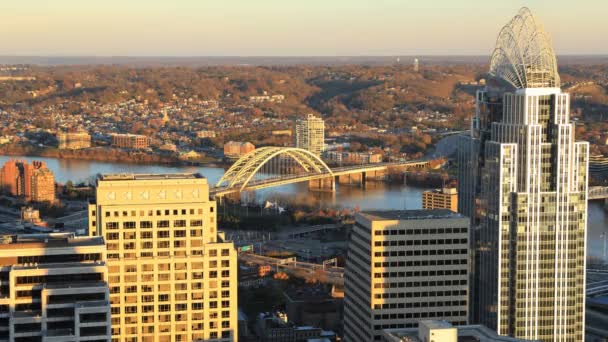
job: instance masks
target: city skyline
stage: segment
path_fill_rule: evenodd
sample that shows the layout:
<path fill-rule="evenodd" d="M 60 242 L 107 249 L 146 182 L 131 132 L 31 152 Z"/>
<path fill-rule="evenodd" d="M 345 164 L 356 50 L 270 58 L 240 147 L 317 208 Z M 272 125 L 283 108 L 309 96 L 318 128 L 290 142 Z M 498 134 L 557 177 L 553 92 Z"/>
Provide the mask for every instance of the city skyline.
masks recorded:
<path fill-rule="evenodd" d="M 182 0 L 173 2 L 151 1 L 144 4 L 139 1 L 125 3 L 114 0 L 98 3 L 62 0 L 51 3 L 40 1 L 16 2 L 0 5 L 0 29 L 9 33 L 0 37 L 0 55 L 83 56 L 360 56 L 437 55 L 490 55 L 496 37 L 491 33 L 478 27 L 490 27 L 509 18 L 504 13 L 512 13 L 522 6 L 529 6 L 534 12 L 542 15 L 549 35 L 555 37 L 554 44 L 557 54 L 607 54 L 608 50 L 602 40 L 608 33 L 608 25 L 603 25 L 601 8 L 607 5 L 594 0 L 573 3 L 561 0 L 548 3 L 537 1 L 518 1 L 506 4 L 487 3 L 476 0 L 462 2 L 457 6 L 445 0 L 438 0 L 423 4 L 411 4 L 390 0 L 379 3 L 362 0 L 347 2 L 341 0 L 329 3 L 314 1 L 303 4 L 283 3 L 273 0 L 258 2 L 235 1 L 216 3 Z M 567 25 L 561 25 L 561 19 L 565 16 L 578 19 Z M 597 10 L 590 12 L 585 9 L 592 6 Z"/>

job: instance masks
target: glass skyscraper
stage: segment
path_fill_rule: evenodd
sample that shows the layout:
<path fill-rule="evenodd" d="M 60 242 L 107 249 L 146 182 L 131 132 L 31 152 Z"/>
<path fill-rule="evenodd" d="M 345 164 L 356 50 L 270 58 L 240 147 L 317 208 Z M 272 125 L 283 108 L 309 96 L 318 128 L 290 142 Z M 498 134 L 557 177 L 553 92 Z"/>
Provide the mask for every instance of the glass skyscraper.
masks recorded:
<path fill-rule="evenodd" d="M 585 273 L 585 250 L 587 202 L 588 143 L 574 141 L 574 127 L 569 118 L 569 95 L 561 92 L 556 60 L 550 41 L 540 24 L 527 8 L 523 8 L 500 32 L 490 64 L 490 71 L 485 89 L 476 93 L 476 116 L 472 121 L 471 134 L 461 140 L 460 157 L 459 211 L 472 218 L 475 259 L 472 294 L 472 319 L 495 329 L 502 335 L 545 341 L 584 341 Z"/>

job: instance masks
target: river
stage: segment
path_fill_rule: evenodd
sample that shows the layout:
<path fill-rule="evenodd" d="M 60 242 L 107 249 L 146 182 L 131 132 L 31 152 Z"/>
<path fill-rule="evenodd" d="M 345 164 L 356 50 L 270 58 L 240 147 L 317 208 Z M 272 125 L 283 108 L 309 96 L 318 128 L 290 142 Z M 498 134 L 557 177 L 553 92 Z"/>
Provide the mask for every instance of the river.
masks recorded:
<path fill-rule="evenodd" d="M 322 193 L 308 192 L 306 183 L 288 185 L 274 188 L 261 190 L 247 196 L 252 196 L 247 200 L 262 203 L 267 200 L 281 204 L 288 201 L 307 204 L 324 208 L 330 207 L 341 208 L 380 209 L 421 209 L 421 194 L 424 188 L 375 182 L 368 182 L 365 189 L 352 186 L 342 186 L 338 185 L 335 193 Z M 0 166 L 8 159 L 23 159 L 28 161 L 37 160 L 44 161 L 54 173 L 57 182 L 64 183 L 71 179 L 74 183 L 87 182 L 92 179 L 99 173 L 154 173 L 199 172 L 207 178 L 210 184 L 216 183 L 225 171 L 221 168 L 182 166 L 172 166 L 137 164 L 115 163 L 80 160 L 72 160 L 38 157 L 18 157 L 0 156 Z M 604 210 L 601 202 L 589 202 L 588 215 L 588 256 L 604 257 L 604 242 L 600 236 L 605 232 L 608 236 L 608 211 Z"/>

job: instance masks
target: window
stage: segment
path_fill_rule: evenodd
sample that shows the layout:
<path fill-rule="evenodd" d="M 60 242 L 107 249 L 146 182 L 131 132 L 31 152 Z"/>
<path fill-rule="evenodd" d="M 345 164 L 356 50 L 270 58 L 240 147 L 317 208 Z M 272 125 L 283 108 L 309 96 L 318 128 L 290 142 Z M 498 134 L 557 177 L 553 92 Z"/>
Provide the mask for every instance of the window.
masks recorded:
<path fill-rule="evenodd" d="M 140 224 L 140 228 L 152 228 L 153 226 L 153 225 L 151 221 L 141 221 Z"/>
<path fill-rule="evenodd" d="M 167 220 L 160 220 L 162 221 L 157 221 L 157 228 L 168 228 L 169 226 L 169 221 Z"/>
<path fill-rule="evenodd" d="M 186 220 L 175 220 L 174 223 L 174 227 L 185 227 L 186 225 Z"/>

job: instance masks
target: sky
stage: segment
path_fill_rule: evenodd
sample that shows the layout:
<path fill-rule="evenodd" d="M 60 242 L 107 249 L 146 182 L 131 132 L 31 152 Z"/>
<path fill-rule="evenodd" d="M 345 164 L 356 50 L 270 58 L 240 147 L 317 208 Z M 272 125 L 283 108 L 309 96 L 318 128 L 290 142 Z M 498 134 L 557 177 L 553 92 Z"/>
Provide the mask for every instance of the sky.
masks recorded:
<path fill-rule="evenodd" d="M 522 6 L 527 6 L 543 23 L 552 40 L 557 54 L 608 54 L 608 0 L 319 0 L 0 0 L 0 55 L 61 56 L 388 56 L 411 55 L 490 55 L 499 31 Z"/>

